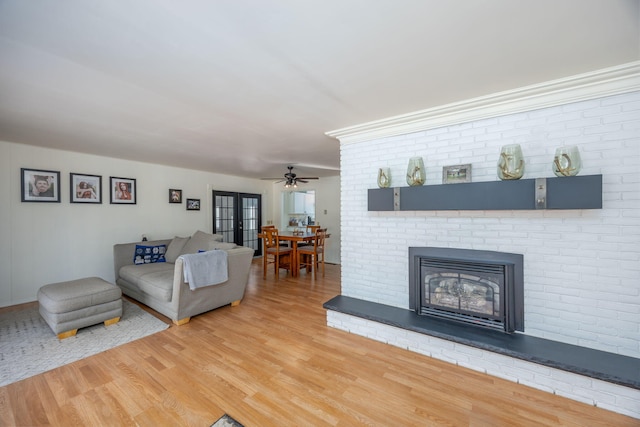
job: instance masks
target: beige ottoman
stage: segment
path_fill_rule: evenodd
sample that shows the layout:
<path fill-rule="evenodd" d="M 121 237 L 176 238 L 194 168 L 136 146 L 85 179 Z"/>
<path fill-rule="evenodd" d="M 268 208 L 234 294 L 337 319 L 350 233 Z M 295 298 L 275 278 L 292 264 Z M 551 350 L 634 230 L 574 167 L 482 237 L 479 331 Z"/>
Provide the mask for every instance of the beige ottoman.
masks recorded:
<path fill-rule="evenodd" d="M 106 327 L 119 321 L 122 314 L 122 306 L 121 291 L 119 287 L 96 277 L 91 277 L 70 281 L 51 284 L 41 287 L 38 292 L 39 312 L 43 318 L 60 339 L 74 336 L 78 329 L 104 322 Z"/>

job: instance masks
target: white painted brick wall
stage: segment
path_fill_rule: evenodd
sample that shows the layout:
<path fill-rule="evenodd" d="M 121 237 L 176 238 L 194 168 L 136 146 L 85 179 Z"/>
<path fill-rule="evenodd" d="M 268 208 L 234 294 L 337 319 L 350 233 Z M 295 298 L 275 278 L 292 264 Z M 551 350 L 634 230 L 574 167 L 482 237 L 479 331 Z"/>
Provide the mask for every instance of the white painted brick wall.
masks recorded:
<path fill-rule="evenodd" d="M 428 246 L 513 252 L 524 254 L 525 304 L 525 334 L 633 357 L 640 358 L 640 92 L 620 95 L 359 143 L 341 145 L 341 205 L 342 295 L 408 309 L 408 246 Z M 405 176 L 408 158 L 421 155 L 425 161 L 427 184 L 441 184 L 442 166 L 471 163 L 473 182 L 497 181 L 496 166 L 501 145 L 520 143 L 526 160 L 525 178 L 552 177 L 551 162 L 556 148 L 565 145 L 578 145 L 583 163 L 581 175 L 603 174 L 603 210 L 521 211 L 473 211 L 367 212 L 367 189 L 376 188 L 377 167 L 391 167 L 392 186 L 406 186 Z M 329 311 L 328 325 L 476 370 L 628 415 L 640 418 L 640 393 L 636 390 L 482 351 Z"/>
<path fill-rule="evenodd" d="M 408 308 L 408 246 L 433 246 L 513 252 L 524 254 L 525 294 L 525 334 L 640 358 L 640 92 L 627 94 L 582 102 L 359 143 L 341 145 L 342 294 L 348 296 L 404 308 Z M 423 156 L 426 168 L 427 184 L 441 184 L 443 165 L 472 163 L 473 182 L 497 180 L 496 165 L 501 145 L 520 143 L 526 160 L 525 178 L 552 177 L 551 163 L 556 147 L 578 144 L 583 162 L 582 175 L 603 174 L 603 210 L 520 211 L 471 211 L 367 212 L 367 189 L 376 188 L 377 167 L 390 166 L 393 186 L 406 186 L 405 176 L 408 157 Z"/>

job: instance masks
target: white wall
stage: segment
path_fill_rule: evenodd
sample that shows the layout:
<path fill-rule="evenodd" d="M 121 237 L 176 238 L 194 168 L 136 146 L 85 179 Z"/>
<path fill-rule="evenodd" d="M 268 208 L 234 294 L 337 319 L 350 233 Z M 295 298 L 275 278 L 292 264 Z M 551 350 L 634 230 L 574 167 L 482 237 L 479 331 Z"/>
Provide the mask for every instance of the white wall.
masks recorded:
<path fill-rule="evenodd" d="M 342 261 L 342 294 L 408 309 L 408 246 L 435 246 L 512 252 L 524 254 L 525 294 L 525 334 L 640 358 L 640 191 L 640 92 L 624 94 L 436 128 L 425 131 L 341 145 Z M 440 184 L 443 165 L 472 163 L 473 182 L 497 180 L 496 167 L 501 145 L 520 143 L 526 159 L 525 178 L 552 177 L 551 162 L 556 146 L 579 145 L 583 161 L 582 175 L 603 174 L 603 210 L 367 212 L 367 189 L 376 187 L 377 167 L 391 167 L 392 186 L 407 186 L 404 178 L 409 157 L 424 156 L 428 184 Z"/>
<path fill-rule="evenodd" d="M 112 246 L 116 243 L 139 241 L 143 233 L 150 239 L 189 235 L 197 230 L 212 231 L 211 189 L 262 194 L 263 203 L 263 221 L 273 220 L 274 215 L 279 215 L 278 206 L 270 206 L 274 191 L 271 183 L 258 180 L 124 160 L 42 148 L 8 142 L 0 142 L 0 190 L 5 196 L 0 206 L 0 307 L 35 301 L 38 288 L 45 284 L 89 276 L 98 276 L 110 281 L 114 280 Z M 20 191 L 20 171 L 22 167 L 61 171 L 61 203 L 22 203 Z M 103 184 L 103 204 L 73 204 L 69 202 L 69 172 L 101 175 Z M 110 176 L 132 178 L 137 179 L 137 205 L 110 205 L 108 186 Z M 183 189 L 183 204 L 168 204 L 168 188 Z M 185 204 L 186 198 L 201 198 L 201 211 L 186 211 Z M 334 182 L 333 193 L 338 194 L 338 182 Z M 334 225 L 338 230 L 339 220 Z M 339 254 L 339 247 L 333 250 Z"/>

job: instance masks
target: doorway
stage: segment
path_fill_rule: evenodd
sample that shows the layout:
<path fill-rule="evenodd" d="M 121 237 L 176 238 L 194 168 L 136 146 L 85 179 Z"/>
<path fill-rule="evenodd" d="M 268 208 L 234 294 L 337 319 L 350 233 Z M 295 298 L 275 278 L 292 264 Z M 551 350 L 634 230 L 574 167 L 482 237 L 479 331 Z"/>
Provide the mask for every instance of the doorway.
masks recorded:
<path fill-rule="evenodd" d="M 294 191 L 282 191 L 282 218 L 281 229 L 286 230 L 292 230 L 298 228 L 302 228 L 308 225 L 318 225 L 316 220 L 315 195 L 315 190 L 299 190 Z"/>
<path fill-rule="evenodd" d="M 234 243 L 254 249 L 254 256 L 258 256 L 262 255 L 262 250 L 258 236 L 261 220 L 261 195 L 257 194 L 219 191 L 213 190 L 213 233 L 222 235 L 224 241 Z"/>

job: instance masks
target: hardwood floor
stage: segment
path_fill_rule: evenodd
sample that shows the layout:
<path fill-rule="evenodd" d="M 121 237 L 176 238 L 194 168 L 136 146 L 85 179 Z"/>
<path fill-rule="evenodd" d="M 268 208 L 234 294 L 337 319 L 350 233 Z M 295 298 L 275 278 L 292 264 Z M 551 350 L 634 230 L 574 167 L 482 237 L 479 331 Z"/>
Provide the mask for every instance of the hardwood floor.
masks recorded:
<path fill-rule="evenodd" d="M 326 265 L 326 277 L 315 280 L 304 272 L 296 279 L 283 275 L 275 282 L 272 270 L 263 281 L 261 260 L 255 260 L 246 296 L 238 307 L 227 306 L 195 317 L 187 325 L 171 327 L 159 333 L 31 378 L 0 388 L 0 425 L 116 426 L 123 425 L 158 426 L 209 426 L 226 412 L 246 426 L 569 426 L 639 426 L 638 420 L 449 364 L 361 337 L 327 327 L 322 303 L 340 293 L 340 267 Z"/>

